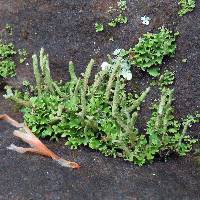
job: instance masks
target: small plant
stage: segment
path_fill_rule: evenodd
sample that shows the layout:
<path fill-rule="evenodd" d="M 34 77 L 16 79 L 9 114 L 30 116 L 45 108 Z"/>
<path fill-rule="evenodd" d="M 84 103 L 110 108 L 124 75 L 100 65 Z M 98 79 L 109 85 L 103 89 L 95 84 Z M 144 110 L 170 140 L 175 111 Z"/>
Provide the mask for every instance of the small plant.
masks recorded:
<path fill-rule="evenodd" d="M 95 23 L 95 26 L 96 32 L 102 32 L 104 29 L 104 27 L 102 23 Z"/>
<path fill-rule="evenodd" d="M 3 42 L 1 39 L 0 42 L 0 77 L 6 78 L 8 77 L 12 77 L 16 75 L 16 65 L 13 59 L 14 55 L 16 55 L 16 53 L 19 57 L 19 63 L 23 64 L 22 63 L 26 60 L 28 54 L 26 49 L 20 49 L 16 50 L 15 45 L 14 47 L 13 43 Z M 13 31 L 12 26 L 8 24 L 7 24 L 3 32 L 6 30 L 9 35 L 12 35 Z"/>
<path fill-rule="evenodd" d="M 111 27 L 115 27 L 119 24 L 124 24 L 128 22 L 128 21 L 127 17 L 121 14 L 120 15 L 115 18 L 115 19 L 112 20 L 107 24 Z"/>
<path fill-rule="evenodd" d="M 126 0 L 121 0 L 117 2 L 118 6 L 118 7 L 121 12 L 126 11 L 127 7 L 127 3 Z"/>
<path fill-rule="evenodd" d="M 11 77 L 15 75 L 15 68 L 16 66 L 13 60 L 12 61 L 12 57 L 16 54 L 16 51 L 14 49 L 14 45 L 11 43 L 6 44 L 4 43 L 0 40 L 0 77 L 5 77 L 3 78 L 10 77 Z"/>
<path fill-rule="evenodd" d="M 149 144 L 146 149 L 147 151 L 148 159 L 152 160 L 152 158 L 158 151 L 161 156 L 163 153 L 168 156 L 171 152 L 175 152 L 180 155 L 184 155 L 191 150 L 192 144 L 196 142 L 196 140 L 192 139 L 186 134 L 188 129 L 192 124 L 196 122 L 194 117 L 189 116 L 181 123 L 174 119 L 174 115 L 173 114 L 174 110 L 172 106 L 173 96 L 173 90 L 164 87 L 161 91 L 161 95 L 160 102 L 153 105 L 153 111 L 152 116 L 147 125 L 147 132 Z"/>
<path fill-rule="evenodd" d="M 93 83 L 89 85 L 89 79 L 95 60 L 91 60 L 87 67 L 85 72 L 82 77 L 77 77 L 74 71 L 74 66 L 71 61 L 69 65 L 70 81 L 63 84 L 53 81 L 50 74 L 48 55 L 44 54 L 43 48 L 40 53 L 40 58 L 39 63 L 36 55 L 33 56 L 33 65 L 36 84 L 31 91 L 28 90 L 24 93 L 17 91 L 13 91 L 11 87 L 7 87 L 7 93 L 5 97 L 10 99 L 21 105 L 25 121 L 35 134 L 41 137 L 48 137 L 56 139 L 63 137 L 67 138 L 66 144 L 75 149 L 81 145 L 86 145 L 93 149 L 101 151 L 105 156 L 121 157 L 138 165 L 142 165 L 153 160 L 156 155 L 165 156 L 175 152 L 180 155 L 184 155 L 191 150 L 192 144 L 196 142 L 187 135 L 187 128 L 196 120 L 191 116 L 187 117 L 182 124 L 174 119 L 172 103 L 173 99 L 173 90 L 163 87 L 161 91 L 160 102 L 153 104 L 153 112 L 151 117 L 147 124 L 147 133 L 142 133 L 137 129 L 136 124 L 140 107 L 149 92 L 150 88 L 148 88 L 139 95 L 127 93 L 125 89 L 125 81 L 119 77 L 120 61 L 116 61 L 111 73 L 106 70 L 103 70 L 97 73 Z"/>
<path fill-rule="evenodd" d="M 14 35 L 13 34 L 13 29 L 11 25 L 10 24 L 6 24 L 5 29 L 10 36 Z"/>
<path fill-rule="evenodd" d="M 128 22 L 128 18 L 124 15 L 124 11 L 125 12 L 127 8 L 127 4 L 126 0 L 119 0 L 117 3 L 118 9 L 115 9 L 111 7 L 109 8 L 108 13 L 112 14 L 113 13 L 118 13 L 116 17 L 116 14 L 115 16 L 108 24 L 108 26 L 112 27 L 116 27 L 118 25 L 122 24 L 126 24 Z M 102 32 L 104 29 L 104 25 L 101 23 L 97 23 L 95 24 L 96 32 Z"/>
<path fill-rule="evenodd" d="M 8 77 L 12 77 L 15 76 L 15 69 L 16 65 L 15 65 L 14 61 L 13 61 L 9 59 L 5 59 L 5 60 L 0 61 L 0 76 L 4 78 Z"/>
<path fill-rule="evenodd" d="M 23 62 L 27 59 L 28 53 L 26 49 L 18 49 L 18 53 L 20 58 L 19 59 L 20 64 L 25 63 Z"/>
<path fill-rule="evenodd" d="M 124 15 L 124 11 L 125 12 L 127 8 L 127 4 L 126 0 L 121 0 L 117 2 L 118 7 L 118 11 L 120 14 L 110 21 L 108 24 L 110 27 L 115 27 L 120 24 L 126 24 L 128 22 L 128 18 Z"/>
<path fill-rule="evenodd" d="M 188 12 L 192 12 L 194 9 L 196 5 L 196 1 L 194 0 L 179 0 L 179 5 L 180 3 L 181 8 L 178 14 L 181 16 L 182 16 L 188 13 Z"/>
<path fill-rule="evenodd" d="M 11 43 L 6 43 L 8 44 L 3 43 L 0 39 L 0 59 L 3 59 L 11 56 L 16 54 L 16 51 L 14 49 L 14 45 Z"/>
<path fill-rule="evenodd" d="M 131 66 L 134 66 L 146 71 L 152 76 L 156 77 L 160 75 L 160 70 L 159 65 L 161 65 L 165 56 L 173 56 L 175 52 L 176 48 L 176 37 L 178 33 L 173 34 L 172 32 L 167 29 L 163 27 L 161 29 L 160 27 L 160 32 L 155 34 L 151 33 L 148 33 L 144 34 L 142 38 L 140 38 L 138 44 L 128 50 L 122 49 L 116 49 L 113 54 L 114 58 L 109 57 L 109 64 L 112 64 L 115 60 L 120 58 L 122 62 L 121 63 L 121 67 L 122 71 L 128 72 L 132 73 L 130 71 Z M 170 76 L 170 72 L 166 74 L 166 76 Z"/>
<path fill-rule="evenodd" d="M 149 84 L 152 86 L 157 86 L 161 89 L 165 87 L 171 86 L 174 82 L 175 76 L 174 72 L 168 71 L 170 70 L 165 70 L 163 74 L 160 75 L 159 79 L 157 79 L 151 80 L 153 81 Z"/>
<path fill-rule="evenodd" d="M 149 33 L 144 34 L 142 38 L 139 39 L 139 43 L 135 45 L 135 47 L 129 50 L 129 59 L 132 64 L 140 68 L 144 71 L 147 71 L 150 75 L 154 76 L 158 76 L 160 74 L 159 71 L 159 65 L 161 65 L 164 57 L 167 56 L 173 56 L 175 52 L 176 48 L 176 36 L 179 34 L 175 32 L 174 36 L 172 32 L 165 28 L 163 26 L 161 29 L 160 27 L 160 32 L 155 34 Z"/>
<path fill-rule="evenodd" d="M 164 74 L 161 75 L 159 79 L 159 85 L 162 87 L 168 86 L 174 83 L 174 78 L 175 80 L 174 74 L 175 73 L 168 70 L 167 69 L 164 73 Z"/>

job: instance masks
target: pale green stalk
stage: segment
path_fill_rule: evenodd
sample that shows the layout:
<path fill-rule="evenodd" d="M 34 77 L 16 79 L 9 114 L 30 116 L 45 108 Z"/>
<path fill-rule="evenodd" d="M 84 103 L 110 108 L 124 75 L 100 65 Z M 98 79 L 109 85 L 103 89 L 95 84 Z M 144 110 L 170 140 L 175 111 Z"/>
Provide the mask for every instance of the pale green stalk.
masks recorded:
<path fill-rule="evenodd" d="M 76 81 L 77 79 L 77 77 L 75 73 L 75 67 L 72 61 L 70 61 L 69 64 L 69 68 L 70 80 L 72 81 Z"/>
<path fill-rule="evenodd" d="M 78 91 L 80 86 L 80 77 L 77 81 L 73 94 L 75 97 L 78 95 Z"/>
<path fill-rule="evenodd" d="M 133 101 L 133 105 L 127 108 L 128 113 L 129 112 L 132 112 L 140 106 L 143 101 L 144 101 L 150 90 L 150 87 L 149 87 L 139 96 L 141 97 L 137 97 L 139 98 Z"/>
<path fill-rule="evenodd" d="M 44 73 L 45 69 L 44 71 L 45 66 L 44 53 L 44 48 L 41 48 L 40 53 L 40 66 L 43 76 L 44 74 Z"/>
<path fill-rule="evenodd" d="M 48 55 L 44 55 L 43 59 L 44 65 L 44 78 L 46 86 L 47 86 L 52 93 L 54 92 L 53 85 L 53 81 L 51 77 L 49 65 L 49 60 Z"/>
<path fill-rule="evenodd" d="M 82 112 L 81 110 L 81 115 L 84 119 L 86 112 L 86 95 L 88 87 L 88 84 L 89 78 L 91 74 L 92 69 L 94 64 L 94 60 L 92 58 L 88 65 L 85 72 L 83 80 L 83 87 L 81 91 L 81 106 Z"/>
<path fill-rule="evenodd" d="M 34 74 L 36 82 L 36 86 L 38 93 L 39 97 L 41 94 L 41 78 L 38 66 L 38 62 L 37 55 L 34 54 L 32 57 L 33 61 L 33 66 Z"/>
<path fill-rule="evenodd" d="M 52 82 L 53 90 L 55 89 L 56 93 L 61 97 L 66 97 L 66 94 L 61 91 L 60 88 L 56 83 L 57 82 Z"/>
<path fill-rule="evenodd" d="M 171 109 L 172 109 L 171 107 L 173 94 L 173 90 L 170 90 L 167 103 L 165 107 L 165 114 L 163 120 L 163 134 L 166 134 L 168 126 L 169 117 L 171 113 Z"/>
<path fill-rule="evenodd" d="M 166 97 L 167 99 L 166 94 L 162 94 L 161 97 L 160 102 L 158 107 L 157 116 L 155 124 L 155 130 L 156 130 L 160 127 L 161 121 L 163 115 L 163 111 L 166 103 Z"/>
<path fill-rule="evenodd" d="M 106 89 L 105 97 L 106 101 L 109 101 L 111 90 L 112 89 L 115 78 L 119 70 L 120 66 L 120 61 L 118 61 L 114 66 L 114 67 L 108 81 Z"/>
<path fill-rule="evenodd" d="M 115 115 L 117 112 L 118 107 L 120 98 L 119 99 L 120 84 L 119 75 L 116 82 L 115 89 L 113 98 L 112 107 L 112 116 L 116 116 Z"/>
<path fill-rule="evenodd" d="M 107 70 L 101 70 L 96 76 L 95 74 L 95 78 L 92 88 L 91 92 L 92 90 L 92 94 L 94 94 L 98 88 L 99 86 L 102 82 L 105 76 L 108 72 Z"/>

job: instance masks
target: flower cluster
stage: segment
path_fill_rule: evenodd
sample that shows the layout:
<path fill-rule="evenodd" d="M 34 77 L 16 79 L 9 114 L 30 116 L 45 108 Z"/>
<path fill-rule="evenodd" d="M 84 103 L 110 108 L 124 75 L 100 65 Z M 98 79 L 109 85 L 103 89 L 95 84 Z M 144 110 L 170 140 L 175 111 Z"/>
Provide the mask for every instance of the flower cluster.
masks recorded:
<path fill-rule="evenodd" d="M 142 17 L 141 18 L 142 24 L 149 25 L 151 19 L 147 16 L 146 15 Z"/>
<path fill-rule="evenodd" d="M 114 54 L 115 58 L 113 58 L 111 63 L 105 62 L 102 63 L 101 68 L 102 70 L 106 70 L 110 72 L 112 72 L 113 68 L 114 66 L 115 68 L 115 64 L 117 60 L 120 60 L 120 77 L 121 75 L 124 79 L 129 80 L 133 79 L 132 78 L 132 74 L 131 69 L 130 71 L 131 66 L 128 61 L 128 59 L 124 58 L 124 54 L 126 54 L 126 51 L 123 49 L 117 49 L 113 52 L 113 56 Z"/>

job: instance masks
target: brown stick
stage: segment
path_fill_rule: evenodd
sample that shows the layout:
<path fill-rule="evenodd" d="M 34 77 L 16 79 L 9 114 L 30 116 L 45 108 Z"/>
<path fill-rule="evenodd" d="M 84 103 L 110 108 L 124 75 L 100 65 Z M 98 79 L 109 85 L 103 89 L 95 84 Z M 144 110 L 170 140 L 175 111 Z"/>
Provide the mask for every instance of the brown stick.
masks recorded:
<path fill-rule="evenodd" d="M 80 168 L 80 165 L 74 162 L 69 161 L 65 160 L 54 153 L 43 144 L 31 131 L 25 124 L 21 123 L 19 123 L 7 115 L 5 113 L 4 115 L 0 115 L 0 120 L 3 120 L 20 129 L 19 131 L 17 130 L 16 130 L 12 133 L 17 137 L 18 137 L 31 146 L 31 148 L 28 148 L 18 147 L 13 144 L 11 144 L 8 148 L 8 149 L 16 151 L 20 153 L 24 153 L 29 152 L 36 153 L 45 156 L 50 157 L 61 165 L 65 167 L 76 168 L 76 169 Z"/>
<path fill-rule="evenodd" d="M 2 114 L 4 115 L 0 115 L 0 120 L 2 120 L 6 121 L 10 124 L 17 128 L 19 128 L 23 127 L 23 124 L 21 124 L 16 121 L 10 117 L 6 114 Z"/>

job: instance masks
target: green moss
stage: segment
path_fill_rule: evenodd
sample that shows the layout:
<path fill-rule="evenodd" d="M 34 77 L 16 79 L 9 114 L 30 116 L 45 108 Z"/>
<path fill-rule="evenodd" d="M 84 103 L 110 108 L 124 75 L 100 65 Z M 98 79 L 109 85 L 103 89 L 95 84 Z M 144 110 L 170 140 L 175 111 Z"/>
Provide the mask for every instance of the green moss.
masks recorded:
<path fill-rule="evenodd" d="M 107 12 L 107 13 L 112 14 L 115 16 L 110 20 L 111 21 L 107 23 L 108 26 L 113 28 L 120 25 L 121 24 L 126 24 L 128 22 L 128 18 L 125 16 L 125 12 L 127 9 L 127 1 L 125 0 L 119 0 L 117 3 L 117 9 L 115 9 L 111 7 L 109 9 Z M 95 22 L 95 26 L 96 32 L 100 32 L 104 31 L 104 24 L 102 23 L 97 22 L 96 24 Z"/>
<path fill-rule="evenodd" d="M 173 35 L 172 31 L 167 30 L 169 29 L 164 28 L 160 28 L 159 32 L 155 34 L 151 33 L 147 33 L 142 36 L 139 40 L 139 43 L 134 46 L 134 48 L 130 49 L 130 61 L 131 63 L 144 71 L 147 71 L 150 75 L 154 76 L 158 76 L 159 74 L 159 67 L 162 63 L 165 56 L 173 56 L 175 52 L 176 48 L 176 42 L 175 35 L 177 35 L 178 34 Z"/>
<path fill-rule="evenodd" d="M 15 70 L 16 65 L 15 65 L 14 61 L 10 60 L 12 59 L 7 58 L 1 61 L 0 62 L 0 76 L 4 78 L 8 77 L 12 77 L 16 75 Z"/>
<path fill-rule="evenodd" d="M 194 9 L 196 5 L 196 1 L 194 0 L 179 0 L 179 5 L 180 3 L 181 8 L 178 14 L 181 16 L 182 16 L 188 13 L 188 12 L 192 12 Z"/>
<path fill-rule="evenodd" d="M 10 77 L 11 77 L 15 75 L 15 68 L 16 66 L 13 60 L 12 61 L 12 57 L 16 54 L 16 51 L 14 49 L 14 45 L 11 43 L 3 43 L 0 39 L 0 77 L 5 77 L 3 78 Z"/>

